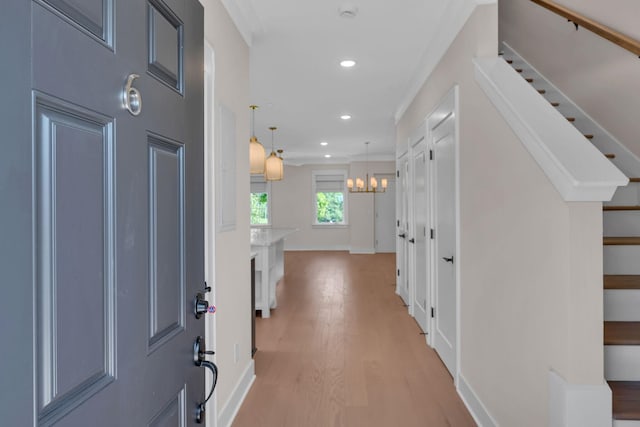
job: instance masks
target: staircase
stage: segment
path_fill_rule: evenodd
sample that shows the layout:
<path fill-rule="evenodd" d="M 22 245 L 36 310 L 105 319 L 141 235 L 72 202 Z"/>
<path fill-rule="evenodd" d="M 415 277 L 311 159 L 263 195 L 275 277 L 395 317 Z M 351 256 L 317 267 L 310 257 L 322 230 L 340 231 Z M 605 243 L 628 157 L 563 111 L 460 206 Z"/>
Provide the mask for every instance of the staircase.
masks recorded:
<path fill-rule="evenodd" d="M 604 373 L 613 394 L 613 427 L 640 427 L 640 160 L 573 103 L 506 44 L 503 44 L 503 58 L 554 107 L 585 136 L 585 143 L 592 143 L 623 172 L 631 178 L 628 187 L 619 187 L 612 200 L 603 205 L 604 307 L 604 354 L 605 362 Z"/>

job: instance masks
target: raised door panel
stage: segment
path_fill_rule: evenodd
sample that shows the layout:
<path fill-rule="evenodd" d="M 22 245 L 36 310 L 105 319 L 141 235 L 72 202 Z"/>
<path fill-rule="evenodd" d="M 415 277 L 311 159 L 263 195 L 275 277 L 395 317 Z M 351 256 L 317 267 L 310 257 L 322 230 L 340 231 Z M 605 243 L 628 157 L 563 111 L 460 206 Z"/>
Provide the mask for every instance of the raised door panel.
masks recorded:
<path fill-rule="evenodd" d="M 183 45 L 184 41 L 183 30 L 183 23 L 175 13 L 161 2 L 157 0 L 151 0 L 148 4 L 148 69 L 149 73 L 171 88 L 182 93 L 184 81 L 183 72 Z"/>
<path fill-rule="evenodd" d="M 113 14 L 114 0 L 38 0 L 44 5 L 50 8 L 63 17 L 69 22 L 110 46 L 113 40 Z"/>
<path fill-rule="evenodd" d="M 184 250 L 185 246 L 184 229 L 184 158 L 182 145 L 153 135 L 149 140 L 149 220 L 150 264 L 149 303 L 150 333 L 149 346 L 151 351 L 184 329 L 185 319 L 185 303 Z"/>
<path fill-rule="evenodd" d="M 54 98 L 38 94 L 35 100 L 35 153 L 39 172 L 35 184 L 37 214 L 35 224 L 37 245 L 36 266 L 36 293 L 38 304 L 36 328 L 37 346 L 37 359 L 38 418 L 41 425 L 50 425 L 115 380 L 115 344 L 113 335 L 116 319 L 114 304 L 115 299 L 113 237 L 113 136 L 111 119 Z"/>

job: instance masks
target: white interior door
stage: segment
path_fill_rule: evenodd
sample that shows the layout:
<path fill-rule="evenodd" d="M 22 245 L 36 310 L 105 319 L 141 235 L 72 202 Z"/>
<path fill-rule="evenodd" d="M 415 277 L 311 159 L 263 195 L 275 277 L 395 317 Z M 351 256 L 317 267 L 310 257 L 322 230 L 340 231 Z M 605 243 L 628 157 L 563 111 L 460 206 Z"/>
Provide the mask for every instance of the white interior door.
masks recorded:
<path fill-rule="evenodd" d="M 405 155 L 400 158 L 398 162 L 399 182 L 400 196 L 398 205 L 399 209 L 398 216 L 398 235 L 397 244 L 398 256 L 397 260 L 398 268 L 398 277 L 397 292 L 408 307 L 410 302 L 409 293 L 409 266 L 408 239 L 408 200 L 409 194 L 408 190 L 409 186 L 408 177 L 409 165 L 407 156 Z"/>
<path fill-rule="evenodd" d="M 428 314 L 430 305 L 428 287 L 427 244 L 428 240 L 427 223 L 428 219 L 427 188 L 427 165 L 428 153 L 426 145 L 426 141 L 423 137 L 412 151 L 412 169 L 413 173 L 412 180 L 412 188 L 413 210 L 412 215 L 413 221 L 411 241 L 414 260 L 413 269 L 413 274 L 415 287 L 413 301 L 413 315 L 423 332 L 428 332 Z"/>
<path fill-rule="evenodd" d="M 375 194 L 374 202 L 375 220 L 375 247 L 377 253 L 387 253 L 396 251 L 395 220 L 395 200 L 396 195 L 395 186 L 395 180 L 392 175 L 376 175 L 379 182 L 383 179 L 387 179 L 388 186 L 385 192 Z"/>
<path fill-rule="evenodd" d="M 434 260 L 436 283 L 435 288 L 434 347 L 450 372 L 455 378 L 456 374 L 457 341 L 457 314 L 456 265 L 457 261 L 456 248 L 456 201 L 455 122 L 456 118 L 451 108 L 448 115 L 433 128 L 432 135 L 434 146 L 434 176 L 435 248 Z"/>

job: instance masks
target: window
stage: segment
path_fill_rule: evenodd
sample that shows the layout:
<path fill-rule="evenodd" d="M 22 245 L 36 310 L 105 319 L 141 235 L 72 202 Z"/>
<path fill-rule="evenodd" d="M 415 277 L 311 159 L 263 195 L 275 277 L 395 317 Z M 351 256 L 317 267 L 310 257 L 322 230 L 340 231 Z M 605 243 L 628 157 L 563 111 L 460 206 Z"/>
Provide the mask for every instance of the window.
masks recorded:
<path fill-rule="evenodd" d="M 250 186 L 251 196 L 250 205 L 251 211 L 250 224 L 252 225 L 263 226 L 270 225 L 270 183 L 266 182 L 263 176 L 252 176 Z"/>
<path fill-rule="evenodd" d="M 313 171 L 312 176 L 314 212 L 314 225 L 347 225 L 347 204 L 346 179 L 347 173 L 343 170 L 324 170 L 322 171 Z"/>

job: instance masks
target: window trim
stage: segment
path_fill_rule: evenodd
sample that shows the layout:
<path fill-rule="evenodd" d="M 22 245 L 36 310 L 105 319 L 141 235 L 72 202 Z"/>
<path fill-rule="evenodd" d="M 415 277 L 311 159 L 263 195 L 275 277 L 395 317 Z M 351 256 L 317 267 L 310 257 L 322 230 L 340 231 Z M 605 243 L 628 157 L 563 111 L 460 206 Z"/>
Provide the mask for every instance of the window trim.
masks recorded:
<path fill-rule="evenodd" d="M 348 207 L 348 196 L 347 185 L 348 171 L 345 169 L 323 169 L 319 170 L 312 170 L 311 189 L 312 215 L 313 213 L 312 224 L 312 228 L 345 228 L 349 226 L 348 215 L 349 210 Z M 317 195 L 316 187 L 317 177 L 324 175 L 343 175 L 343 188 L 342 190 L 344 203 L 343 206 L 343 221 L 339 223 L 321 223 L 317 221 Z"/>
<path fill-rule="evenodd" d="M 250 210 L 249 212 L 250 216 L 250 227 L 257 228 L 267 228 L 272 226 L 272 191 L 271 182 L 265 180 L 266 187 L 267 201 L 267 224 L 255 224 L 251 222 L 251 199 L 250 202 Z M 255 193 L 251 189 L 251 180 L 250 183 L 250 196 Z"/>

